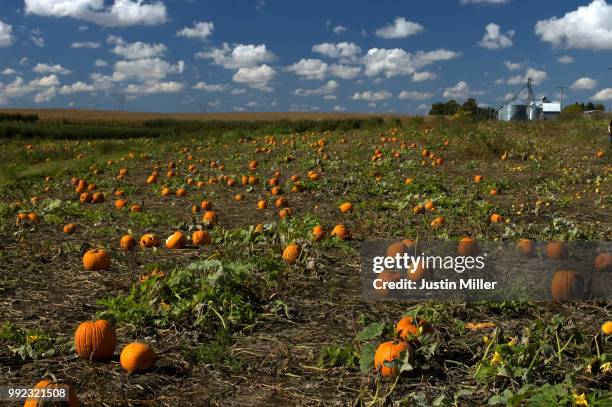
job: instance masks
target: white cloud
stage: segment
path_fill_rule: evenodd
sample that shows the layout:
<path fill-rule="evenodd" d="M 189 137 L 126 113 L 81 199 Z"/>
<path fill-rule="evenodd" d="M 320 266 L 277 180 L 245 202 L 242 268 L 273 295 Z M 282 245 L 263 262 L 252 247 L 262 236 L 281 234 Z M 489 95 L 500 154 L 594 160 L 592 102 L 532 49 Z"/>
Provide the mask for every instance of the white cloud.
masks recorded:
<path fill-rule="evenodd" d="M 330 58 L 339 59 L 343 62 L 354 62 L 358 58 L 362 51 L 360 47 L 354 43 L 348 42 L 341 42 L 339 43 L 321 43 L 313 46 L 311 51 L 319 53 L 322 55 Z"/>
<path fill-rule="evenodd" d="M 94 66 L 97 67 L 104 67 L 108 66 L 108 63 L 105 61 L 101 59 L 98 59 L 94 62 Z"/>
<path fill-rule="evenodd" d="M 437 74 L 430 72 L 424 71 L 422 72 L 415 72 L 412 76 L 412 81 L 415 82 L 420 82 L 429 80 L 433 80 L 437 78 Z"/>
<path fill-rule="evenodd" d="M 362 72 L 362 68 L 358 66 L 353 66 L 338 64 L 332 64 L 329 68 L 329 73 L 332 75 L 346 80 L 353 79 L 358 76 Z"/>
<path fill-rule="evenodd" d="M 78 31 L 86 31 L 90 28 L 86 25 L 81 25 L 78 27 Z"/>
<path fill-rule="evenodd" d="M 196 54 L 196 59 L 212 59 L 214 64 L 222 66 L 227 69 L 252 68 L 266 62 L 271 62 L 276 60 L 276 56 L 267 49 L 265 44 L 257 45 L 251 45 L 237 44 L 231 47 L 227 43 L 223 43 L 222 48 L 214 48 L 204 52 L 200 52 Z"/>
<path fill-rule="evenodd" d="M 45 63 L 39 63 L 31 70 L 34 72 L 43 74 L 48 73 L 52 73 L 62 75 L 67 75 L 71 73 L 71 71 L 63 67 L 59 64 L 54 65 L 50 65 Z"/>
<path fill-rule="evenodd" d="M 167 52 L 167 47 L 163 44 L 159 43 L 151 44 L 138 41 L 139 42 L 129 43 L 126 42 L 120 37 L 110 35 L 107 39 L 108 44 L 114 44 L 115 46 L 111 51 L 115 54 L 123 58 L 132 60 L 158 57 L 162 56 Z"/>
<path fill-rule="evenodd" d="M 50 17 L 70 17 L 109 27 L 139 25 L 155 25 L 163 23 L 167 20 L 166 8 L 163 2 L 159 1 L 145 2 L 141 0 L 115 0 L 108 6 L 104 0 L 25 0 L 25 14 L 33 14 Z"/>
<path fill-rule="evenodd" d="M 87 84 L 83 82 L 79 81 L 70 85 L 65 85 L 60 88 L 59 91 L 60 94 L 69 94 L 85 92 L 92 92 L 96 90 L 95 86 L 91 84 Z"/>
<path fill-rule="evenodd" d="M 347 31 L 347 27 L 340 25 L 338 25 L 334 27 L 332 31 L 333 31 L 334 34 L 340 34 Z"/>
<path fill-rule="evenodd" d="M 246 93 L 246 89 L 236 88 L 229 93 L 232 95 L 240 95 Z"/>
<path fill-rule="evenodd" d="M 335 105 L 333 108 L 334 111 L 339 112 L 343 112 L 347 110 L 346 108 L 340 105 Z"/>
<path fill-rule="evenodd" d="M 306 79 L 315 80 L 323 80 L 327 72 L 328 64 L 324 62 L 319 59 L 301 59 L 301 60 L 287 67 L 286 66 L 286 70 L 293 73 Z"/>
<path fill-rule="evenodd" d="M 206 92 L 223 92 L 228 90 L 229 86 L 226 84 L 208 84 L 204 82 L 198 82 L 197 84 L 193 86 L 193 89 L 202 90 Z"/>
<path fill-rule="evenodd" d="M 461 100 L 466 99 L 471 96 L 481 95 L 485 93 L 482 91 L 477 91 L 471 90 L 468 84 L 464 81 L 459 81 L 456 85 L 452 87 L 446 88 L 443 94 L 443 97 L 449 99 Z"/>
<path fill-rule="evenodd" d="M 404 75 L 412 75 L 418 69 L 431 64 L 437 61 L 449 60 L 457 57 L 461 54 L 443 49 L 428 52 L 420 51 L 414 54 L 408 53 L 402 49 L 391 49 L 371 48 L 361 60 L 365 66 L 365 74 L 369 76 L 375 76 L 383 74 L 388 78 Z"/>
<path fill-rule="evenodd" d="M 134 79 L 145 82 L 156 81 L 162 80 L 170 74 L 181 74 L 184 70 L 185 65 L 183 61 L 178 61 L 175 66 L 166 61 L 159 58 L 144 58 L 146 59 L 128 60 L 120 60 L 115 63 L 112 80 L 118 82 Z"/>
<path fill-rule="evenodd" d="M 460 4 L 464 5 L 469 4 L 504 4 L 509 2 L 511 0 L 459 0 Z"/>
<path fill-rule="evenodd" d="M 269 83 L 277 74 L 275 70 L 266 64 L 254 67 L 241 67 L 233 76 L 233 81 L 239 83 L 243 83 L 255 89 L 263 91 L 272 91 L 272 89 L 269 85 Z"/>
<path fill-rule="evenodd" d="M 43 37 L 39 35 L 34 34 L 30 36 L 30 39 L 34 44 L 35 45 L 41 48 L 45 46 L 45 41 Z"/>
<path fill-rule="evenodd" d="M 566 13 L 563 17 L 559 18 L 555 17 L 545 20 L 538 21 L 535 26 L 535 33 L 540 37 L 541 41 L 547 42 L 551 44 L 555 47 L 571 49 L 612 50 L 612 5 L 607 4 L 606 0 L 593 0 L 589 5 L 580 7 L 576 10 Z"/>
<path fill-rule="evenodd" d="M 34 100 L 37 104 L 51 100 L 56 94 L 56 87 L 60 85 L 59 79 L 55 74 L 35 79 L 27 83 L 20 77 L 16 77 L 12 82 L 5 85 L 0 82 L 0 99 L 1 99 L 7 102 L 12 98 L 18 98 L 33 94 L 34 94 Z"/>
<path fill-rule="evenodd" d="M 3 76 L 4 75 L 14 75 L 18 73 L 17 71 L 11 68 L 6 68 L 1 72 Z"/>
<path fill-rule="evenodd" d="M 591 90 L 595 88 L 598 84 L 597 81 L 591 78 L 587 77 L 581 77 L 573 83 L 570 87 L 571 89 L 576 91 L 585 90 Z"/>
<path fill-rule="evenodd" d="M 608 101 L 612 100 L 612 88 L 605 88 L 596 93 L 595 95 L 591 97 L 592 100 L 597 101 Z"/>
<path fill-rule="evenodd" d="M 504 61 L 504 64 L 507 69 L 511 71 L 517 70 L 521 69 L 524 65 L 524 63 L 516 63 L 509 61 Z"/>
<path fill-rule="evenodd" d="M 424 30 L 423 26 L 417 23 L 409 21 L 402 17 L 397 17 L 393 22 L 382 28 L 380 28 L 375 31 L 375 35 L 382 38 L 387 39 L 391 39 L 404 38 L 409 36 L 414 35 Z"/>
<path fill-rule="evenodd" d="M 431 98 L 434 94 L 435 93 L 429 92 L 424 92 L 408 91 L 404 90 L 399 93 L 398 98 L 404 100 L 423 100 Z"/>
<path fill-rule="evenodd" d="M 430 109 L 430 105 L 424 104 L 420 104 L 418 107 L 419 110 L 426 110 Z"/>
<path fill-rule="evenodd" d="M 295 95 L 305 97 L 315 95 L 327 95 L 333 93 L 338 89 L 339 85 L 336 81 L 330 80 L 324 85 L 318 88 L 312 89 L 296 89 L 294 92 Z"/>
<path fill-rule="evenodd" d="M 485 33 L 482 39 L 478 44 L 482 47 L 491 50 L 504 48 L 509 47 L 513 45 L 512 38 L 514 35 L 514 30 L 510 30 L 506 32 L 506 34 L 501 33 L 500 26 L 494 23 L 489 23 L 485 28 Z"/>
<path fill-rule="evenodd" d="M 185 27 L 177 33 L 177 37 L 178 36 L 189 38 L 195 38 L 203 40 L 212 34 L 215 25 L 211 22 L 195 22 L 193 28 Z"/>
<path fill-rule="evenodd" d="M 557 58 L 558 63 L 567 64 L 575 62 L 573 57 L 568 55 L 564 55 Z"/>
<path fill-rule="evenodd" d="M 183 84 L 176 82 L 172 81 L 170 82 L 152 82 L 136 85 L 138 84 L 131 84 L 126 87 L 125 91 L 129 94 L 136 94 L 134 95 L 143 94 L 168 93 L 177 93 L 182 91 L 184 87 Z"/>
<path fill-rule="evenodd" d="M 322 98 L 325 100 L 336 100 L 339 98 L 335 95 L 326 95 Z"/>
<path fill-rule="evenodd" d="M 34 102 L 38 104 L 41 103 L 47 102 L 54 98 L 56 95 L 56 88 L 54 87 L 50 87 L 34 95 Z"/>
<path fill-rule="evenodd" d="M 70 47 L 73 48 L 83 48 L 96 49 L 100 47 L 100 42 L 86 41 L 84 42 L 75 42 L 71 43 Z"/>
<path fill-rule="evenodd" d="M 548 79 L 547 71 L 540 70 L 529 68 L 524 75 L 517 75 L 512 77 L 508 79 L 507 84 L 512 85 L 516 85 L 523 84 L 527 82 L 528 78 L 533 78 L 533 84 L 536 85 L 540 84 Z"/>
<path fill-rule="evenodd" d="M 351 99 L 354 100 L 375 101 L 379 101 L 388 99 L 392 97 L 391 93 L 385 90 L 379 91 L 367 91 L 359 93 L 359 92 L 354 93 Z"/>
<path fill-rule="evenodd" d="M 19 65 L 22 66 L 27 66 L 29 63 L 29 59 L 26 57 L 22 57 L 19 62 Z"/>

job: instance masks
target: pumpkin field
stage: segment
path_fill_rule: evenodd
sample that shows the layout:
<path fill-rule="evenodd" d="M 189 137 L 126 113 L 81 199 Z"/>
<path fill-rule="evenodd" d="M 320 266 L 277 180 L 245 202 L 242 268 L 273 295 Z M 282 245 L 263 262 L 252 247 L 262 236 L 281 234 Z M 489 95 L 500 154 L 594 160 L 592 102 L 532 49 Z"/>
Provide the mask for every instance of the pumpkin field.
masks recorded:
<path fill-rule="evenodd" d="M 64 405 L 103 406 L 612 406 L 612 302 L 606 301 L 408 302 L 364 297 L 360 274 L 360 248 L 363 241 L 456 241 L 469 238 L 481 241 L 540 242 L 585 240 L 608 242 L 612 236 L 612 165 L 605 120 L 587 119 L 527 123 L 388 117 L 376 122 L 361 118 L 349 125 L 325 128 L 313 118 L 311 128 L 288 129 L 268 127 L 200 132 L 195 124 L 178 133 L 146 136 L 146 126 L 129 138 L 95 136 L 110 124 L 99 123 L 100 131 L 81 138 L 12 136 L 0 139 L 0 386 L 70 386 L 71 399 Z M 601 253 L 593 264 L 602 284 L 611 284 L 612 254 Z M 23 401 L 1 401 L 1 405 L 23 405 Z M 533 256 L 547 256 L 540 248 Z"/>

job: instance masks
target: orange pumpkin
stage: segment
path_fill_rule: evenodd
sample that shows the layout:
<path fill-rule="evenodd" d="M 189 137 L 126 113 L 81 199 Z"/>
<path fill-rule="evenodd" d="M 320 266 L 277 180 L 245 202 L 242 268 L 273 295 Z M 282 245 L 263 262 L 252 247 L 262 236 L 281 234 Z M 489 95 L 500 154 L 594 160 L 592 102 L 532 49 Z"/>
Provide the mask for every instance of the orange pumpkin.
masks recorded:
<path fill-rule="evenodd" d="M 145 248 L 158 247 L 160 243 L 159 240 L 156 235 L 151 233 L 148 233 L 141 236 L 140 241 L 140 246 Z"/>
<path fill-rule="evenodd" d="M 130 210 L 132 213 L 141 212 L 142 210 L 142 205 L 140 204 L 133 204 L 130 209 Z"/>
<path fill-rule="evenodd" d="M 186 196 L 187 191 L 186 190 L 185 188 L 178 188 L 176 192 L 176 196 L 182 197 Z"/>
<path fill-rule="evenodd" d="M 124 250 L 131 250 L 134 248 L 135 244 L 135 239 L 130 235 L 124 235 L 120 240 L 120 247 Z"/>
<path fill-rule="evenodd" d="M 185 236 L 182 232 L 178 231 L 177 231 L 166 239 L 166 247 L 169 249 L 180 249 L 184 248 L 185 244 Z"/>
<path fill-rule="evenodd" d="M 301 250 L 300 246 L 294 243 L 291 243 L 283 250 L 282 257 L 285 262 L 290 265 L 295 264 L 297 261 L 301 252 Z"/>
<path fill-rule="evenodd" d="M 194 245 L 199 245 L 210 244 L 211 242 L 211 237 L 210 235 L 207 231 L 199 230 L 192 233 L 191 240 Z"/>
<path fill-rule="evenodd" d="M 459 240 L 457 251 L 459 256 L 474 256 L 480 252 L 479 244 L 477 240 L 470 237 L 465 237 Z"/>
<path fill-rule="evenodd" d="M 343 213 L 347 213 L 352 211 L 353 210 L 353 206 L 352 203 L 348 202 L 345 202 L 339 206 L 340 211 Z"/>
<path fill-rule="evenodd" d="M 553 276 L 551 286 L 551 291 L 553 300 L 561 301 L 576 300 L 580 300 L 584 293 L 584 281 L 582 277 L 579 273 L 569 270 L 559 270 Z"/>
<path fill-rule="evenodd" d="M 380 344 L 375 352 L 374 363 L 375 368 L 380 372 L 383 377 L 390 377 L 398 375 L 398 369 L 394 367 L 385 366 L 385 362 L 390 363 L 394 362 L 399 359 L 403 352 L 408 352 L 410 362 L 412 363 L 414 358 L 414 352 L 411 345 L 404 341 L 398 342 L 389 341 Z"/>
<path fill-rule="evenodd" d="M 75 333 L 74 340 L 76 352 L 80 358 L 95 361 L 104 361 L 108 360 L 113 356 L 117 341 L 115 329 L 109 321 L 105 320 L 98 320 L 96 321 L 87 321 L 80 324 Z"/>
<path fill-rule="evenodd" d="M 324 229 L 320 226 L 319 225 L 312 228 L 312 236 L 314 241 L 317 242 L 321 240 L 325 237 L 326 233 Z"/>
<path fill-rule="evenodd" d="M 58 389 L 63 389 L 67 391 L 68 395 L 68 400 L 64 401 L 52 401 L 34 397 L 26 399 L 23 407 L 40 407 L 47 406 L 76 407 L 80 406 L 75 390 L 68 385 L 58 383 L 47 380 L 42 380 L 35 385 L 34 389 L 47 389 L 51 390 Z"/>
<path fill-rule="evenodd" d="M 204 199 L 201 203 L 201 208 L 206 211 L 208 211 L 212 210 L 213 206 L 211 201 L 205 200 Z"/>
<path fill-rule="evenodd" d="M 84 255 L 82 259 L 85 270 L 91 271 L 108 270 L 110 267 L 110 255 L 103 249 L 92 249 L 87 251 Z"/>
<path fill-rule="evenodd" d="M 123 199 L 119 199 L 115 201 L 115 205 L 116 209 L 120 209 L 124 208 L 127 204 L 128 203 L 127 200 Z"/>
<path fill-rule="evenodd" d="M 154 365 L 156 357 L 155 353 L 149 344 L 134 342 L 127 345 L 122 351 L 120 357 L 120 363 L 123 368 L 130 373 L 141 373 L 146 371 Z"/>
<path fill-rule="evenodd" d="M 547 250 L 547 256 L 551 259 L 560 260 L 558 259 L 563 259 L 567 258 L 569 254 L 566 244 L 562 241 L 552 241 L 547 244 L 546 252 Z"/>
<path fill-rule="evenodd" d="M 217 223 L 217 215 L 215 211 L 206 211 L 203 216 L 202 219 L 205 224 L 209 225 L 213 225 Z"/>
<path fill-rule="evenodd" d="M 535 243 L 533 240 L 529 239 L 520 239 L 517 243 L 516 249 L 523 255 L 526 256 L 534 256 L 535 254 Z"/>
<path fill-rule="evenodd" d="M 63 232 L 66 234 L 72 234 L 75 232 L 76 228 L 76 224 L 74 223 L 70 223 L 66 225 L 65 225 L 63 229 Z"/>
<path fill-rule="evenodd" d="M 338 224 L 333 228 L 331 233 L 330 236 L 333 237 L 335 236 L 341 240 L 348 240 L 351 238 L 351 234 L 346 228 L 343 224 Z"/>
<path fill-rule="evenodd" d="M 429 334 L 433 332 L 433 327 L 425 320 L 420 318 L 416 318 L 416 320 L 411 316 L 405 316 L 395 325 L 395 330 L 399 337 L 404 340 L 408 339 L 408 335 L 417 336 L 424 334 Z"/>
<path fill-rule="evenodd" d="M 490 218 L 491 223 L 499 223 L 503 221 L 503 219 L 501 215 L 497 214 L 492 214 Z"/>
<path fill-rule="evenodd" d="M 264 200 L 259 200 L 257 204 L 258 209 L 260 209 L 262 210 L 267 208 L 267 202 Z"/>

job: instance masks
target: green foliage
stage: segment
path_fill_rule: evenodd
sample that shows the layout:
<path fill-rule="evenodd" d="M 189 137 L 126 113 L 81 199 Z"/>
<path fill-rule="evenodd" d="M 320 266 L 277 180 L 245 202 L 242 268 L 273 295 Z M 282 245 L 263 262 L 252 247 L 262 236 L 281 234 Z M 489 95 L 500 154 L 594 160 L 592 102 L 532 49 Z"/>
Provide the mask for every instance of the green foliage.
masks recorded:
<path fill-rule="evenodd" d="M 352 344 L 339 345 L 330 345 L 323 348 L 319 356 L 318 362 L 318 366 L 324 368 L 328 368 L 341 366 L 352 367 L 356 366 L 359 359 L 359 356 L 357 351 Z"/>

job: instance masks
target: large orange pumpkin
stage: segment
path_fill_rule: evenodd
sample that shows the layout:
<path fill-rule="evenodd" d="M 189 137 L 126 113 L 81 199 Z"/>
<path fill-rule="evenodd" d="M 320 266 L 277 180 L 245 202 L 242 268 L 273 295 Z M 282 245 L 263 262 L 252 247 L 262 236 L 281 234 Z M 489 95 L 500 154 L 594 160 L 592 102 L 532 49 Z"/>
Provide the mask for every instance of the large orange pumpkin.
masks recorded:
<path fill-rule="evenodd" d="M 470 237 L 465 237 L 459 240 L 457 251 L 458 255 L 463 256 L 474 256 L 480 252 L 479 244 L 477 240 Z"/>
<path fill-rule="evenodd" d="M 396 332 L 400 338 L 406 340 L 409 335 L 416 336 L 423 334 L 428 334 L 433 332 L 433 327 L 426 320 L 419 318 L 415 319 L 411 316 L 405 316 L 399 320 L 395 327 Z"/>
<path fill-rule="evenodd" d="M 80 324 L 76 330 L 74 340 L 76 352 L 80 358 L 97 361 L 105 361 L 110 359 L 113 355 L 116 345 L 117 338 L 115 330 L 112 324 L 106 320 L 99 320 L 95 321 L 87 321 Z"/>
<path fill-rule="evenodd" d="M 47 380 L 42 380 L 35 385 L 34 389 L 47 389 L 51 390 L 56 389 L 65 389 L 68 394 L 68 400 L 64 401 L 55 401 L 47 400 L 39 398 L 29 398 L 24 402 L 24 407 L 40 407 L 47 406 L 70 407 L 79 407 L 79 402 L 76 393 L 71 387 L 67 385 L 54 382 Z"/>
<path fill-rule="evenodd" d="M 108 270 L 110 267 L 110 255 L 103 249 L 92 249 L 87 251 L 84 255 L 82 259 L 85 270 L 91 271 Z"/>
<path fill-rule="evenodd" d="M 178 231 L 177 231 L 166 239 L 166 247 L 169 249 L 180 249 L 184 248 L 185 242 L 185 236 L 182 232 Z"/>
<path fill-rule="evenodd" d="M 211 242 L 211 238 L 210 234 L 206 231 L 200 230 L 193 232 L 191 238 L 193 244 L 195 245 L 199 245 L 210 244 Z"/>
<path fill-rule="evenodd" d="M 384 377 L 396 376 L 398 373 L 398 369 L 393 367 L 389 367 L 385 365 L 385 362 L 393 362 L 400 358 L 401 354 L 404 352 L 408 352 L 410 361 L 412 364 L 414 357 L 414 352 L 411 345 L 404 341 L 398 342 L 389 341 L 380 344 L 375 353 L 374 363 L 375 367 L 381 374 Z"/>
<path fill-rule="evenodd" d="M 580 300 L 584 293 L 584 281 L 582 276 L 577 272 L 569 270 L 560 270 L 553 275 L 551 287 L 552 298 L 557 301 Z"/>
<path fill-rule="evenodd" d="M 152 367 L 155 361 L 156 357 L 155 353 L 149 344 L 134 342 L 127 345 L 122 351 L 120 357 L 120 365 L 126 370 L 131 373 L 135 372 L 138 373 L 144 372 Z"/>
<path fill-rule="evenodd" d="M 134 248 L 135 244 L 135 239 L 130 235 L 123 235 L 120 241 L 120 247 L 125 250 L 131 250 Z"/>
<path fill-rule="evenodd" d="M 547 244 L 547 249 L 546 247 L 548 257 L 555 260 L 564 259 L 568 257 L 568 250 L 566 244 L 562 241 L 552 241 Z"/>
<path fill-rule="evenodd" d="M 295 263 L 298 259 L 301 252 L 301 250 L 300 246 L 294 243 L 291 243 L 283 250 L 282 257 L 285 262 L 290 265 Z"/>

